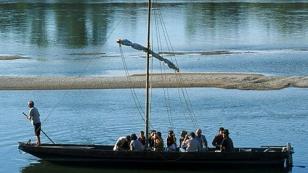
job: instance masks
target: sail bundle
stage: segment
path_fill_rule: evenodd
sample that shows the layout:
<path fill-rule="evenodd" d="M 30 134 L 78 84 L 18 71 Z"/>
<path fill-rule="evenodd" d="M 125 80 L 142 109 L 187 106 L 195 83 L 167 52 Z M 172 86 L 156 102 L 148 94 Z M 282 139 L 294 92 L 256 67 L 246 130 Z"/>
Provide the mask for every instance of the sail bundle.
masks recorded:
<path fill-rule="evenodd" d="M 173 63 L 169 60 L 165 58 L 164 58 L 157 53 L 153 52 L 152 50 L 148 49 L 145 47 L 137 43 L 134 43 L 126 39 L 120 39 L 116 41 L 118 42 L 117 43 L 121 45 L 129 46 L 137 50 L 143 51 L 145 52 L 149 52 L 152 56 L 161 61 L 165 63 L 169 68 L 173 69 L 177 72 L 179 72 L 179 68 Z"/>

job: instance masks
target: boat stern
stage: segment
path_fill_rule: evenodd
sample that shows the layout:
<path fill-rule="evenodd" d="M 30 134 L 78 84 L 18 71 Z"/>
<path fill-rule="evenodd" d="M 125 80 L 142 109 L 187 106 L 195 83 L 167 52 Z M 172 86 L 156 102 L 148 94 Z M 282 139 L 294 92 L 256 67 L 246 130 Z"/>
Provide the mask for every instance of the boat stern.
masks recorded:
<path fill-rule="evenodd" d="M 291 143 L 287 143 L 286 147 L 282 149 L 287 153 L 287 158 L 285 160 L 285 168 L 291 168 L 293 165 L 293 159 L 292 155 L 294 152 L 294 150 L 292 146 L 291 147 Z"/>

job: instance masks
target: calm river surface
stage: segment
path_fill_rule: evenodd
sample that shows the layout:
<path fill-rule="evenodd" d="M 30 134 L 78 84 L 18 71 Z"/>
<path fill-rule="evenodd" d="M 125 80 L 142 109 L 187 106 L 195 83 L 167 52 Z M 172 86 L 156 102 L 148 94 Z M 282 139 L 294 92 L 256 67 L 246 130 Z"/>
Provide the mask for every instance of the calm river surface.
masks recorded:
<path fill-rule="evenodd" d="M 172 48 L 163 49 L 169 45 L 156 40 L 158 33 L 162 36 L 166 35 L 160 25 L 155 25 L 157 21 L 153 20 L 153 45 L 160 43 L 152 48 L 158 51 L 174 50 L 185 54 L 178 54 L 173 57 L 166 55 L 176 61 L 182 72 L 241 72 L 280 76 L 308 76 L 308 2 L 302 1 L 262 1 L 252 1 L 232 3 L 210 3 L 206 1 L 198 1 L 198 3 L 188 3 L 184 1 L 160 1 L 164 2 L 155 7 L 154 14 L 161 14 Z M 54 0 L 38 1 L 2 1 L 0 3 L 0 76 L 111 76 L 124 74 L 119 48 L 115 41 L 119 38 L 127 38 L 134 42 L 145 44 L 146 8 L 145 3 L 131 3 L 140 1 L 88 1 L 58 1 Z M 21 91 L 0 91 L 0 156 L 0 173 L 69 172 L 136 172 L 131 170 L 123 170 L 119 171 L 110 169 L 59 166 L 43 162 L 32 156 L 18 152 L 17 142 L 34 139 L 31 125 L 26 121 L 21 113 L 27 111 L 27 101 L 32 98 L 41 112 L 44 131 L 57 143 L 113 144 L 118 137 L 132 133 L 138 133 L 144 127 L 142 118 L 135 106 L 130 90 L 110 90 Z M 245 91 L 208 88 L 192 88 L 187 89 L 195 116 L 189 116 L 177 89 L 153 89 L 151 126 L 166 135 L 169 128 L 173 128 L 178 135 L 183 128 L 190 131 L 201 126 L 209 142 L 211 141 L 220 125 L 230 129 L 235 146 L 285 145 L 289 141 L 295 148 L 293 172 L 298 173 L 308 172 L 308 90 L 292 88 L 272 91 Z M 129 73 L 144 73 L 144 58 L 142 53 L 123 47 Z M 139 89 L 135 91 L 143 107 L 144 91 Z M 275 170 L 245 170 L 242 172 L 275 172 Z M 160 71 L 160 64 L 154 61 L 153 71 Z M 206 172 L 230 172 L 222 170 L 210 170 Z M 147 171 L 139 172 L 165 172 L 166 171 Z M 44 142 L 49 142 L 46 138 L 42 137 Z"/>

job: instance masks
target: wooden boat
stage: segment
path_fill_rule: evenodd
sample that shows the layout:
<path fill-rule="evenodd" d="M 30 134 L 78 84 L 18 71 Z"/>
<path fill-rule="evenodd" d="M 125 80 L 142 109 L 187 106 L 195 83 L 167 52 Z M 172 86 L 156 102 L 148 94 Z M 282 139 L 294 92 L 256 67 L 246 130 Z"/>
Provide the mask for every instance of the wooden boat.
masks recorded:
<path fill-rule="evenodd" d="M 122 167 L 136 166 L 136 165 L 144 167 L 156 167 L 175 168 L 186 168 L 191 169 L 192 167 L 197 168 L 231 166 L 229 167 L 265 166 L 287 168 L 292 166 L 292 156 L 293 150 L 290 144 L 283 146 L 271 146 L 256 148 L 236 148 L 234 152 L 216 152 L 212 147 L 206 152 L 179 152 L 181 151 L 169 152 L 165 151 L 161 152 L 157 152 L 147 149 L 141 152 L 125 151 L 113 151 L 113 146 L 107 145 L 87 145 L 65 144 L 43 144 L 37 147 L 33 144 L 21 142 L 19 144 L 19 149 L 25 152 L 44 160 L 53 162 L 64 163 L 93 164 L 108 166 L 111 166 L 115 168 Z M 124 45 L 133 47 L 133 48 L 147 52 L 146 90 L 145 129 L 146 138 L 148 139 L 149 129 L 149 109 L 150 105 L 149 98 L 149 66 L 150 54 L 160 60 L 168 64 L 168 66 L 178 71 L 177 67 L 169 61 L 164 59 L 150 49 L 150 28 L 151 0 L 149 0 L 148 21 L 148 39 L 147 48 L 127 40 L 119 40 L 118 43 Z"/>
<path fill-rule="evenodd" d="M 269 146 L 257 148 L 235 148 L 235 152 L 216 152 L 214 148 L 210 148 L 208 152 L 171 152 L 163 151 L 165 152 L 146 151 L 142 152 L 122 151 L 113 151 L 113 146 L 101 145 L 86 145 L 64 144 L 43 144 L 39 146 L 20 142 L 19 145 L 19 149 L 47 161 L 65 164 L 77 164 L 96 165 L 116 167 L 128 167 L 138 165 L 147 168 L 157 167 L 157 165 L 166 168 L 174 167 L 181 168 L 191 168 L 192 166 L 197 168 L 218 167 L 251 167 L 253 166 L 258 167 L 262 166 L 269 167 L 290 168 L 292 165 L 292 148 L 290 144 L 283 146 Z"/>

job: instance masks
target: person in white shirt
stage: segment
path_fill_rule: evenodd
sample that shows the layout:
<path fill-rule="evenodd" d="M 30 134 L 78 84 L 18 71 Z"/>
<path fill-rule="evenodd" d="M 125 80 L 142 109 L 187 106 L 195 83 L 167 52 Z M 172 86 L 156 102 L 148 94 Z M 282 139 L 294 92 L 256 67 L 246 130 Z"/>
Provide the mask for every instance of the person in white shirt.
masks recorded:
<path fill-rule="evenodd" d="M 191 132 L 189 136 L 187 134 L 184 140 L 182 145 L 185 149 L 186 146 L 186 152 L 197 152 L 201 151 L 201 147 L 200 143 L 196 138 L 196 136 L 194 132 Z"/>
<path fill-rule="evenodd" d="M 31 99 L 28 103 L 28 107 L 30 108 L 29 111 L 27 118 L 30 120 L 34 127 L 35 137 L 36 135 L 37 140 L 36 145 L 40 145 L 41 143 L 40 136 L 41 126 L 40 115 L 38 110 L 35 106 L 34 108 L 34 103 Z"/>
<path fill-rule="evenodd" d="M 130 151 L 144 151 L 144 146 L 138 139 L 136 134 L 132 134 L 131 137 L 130 147 Z"/>

